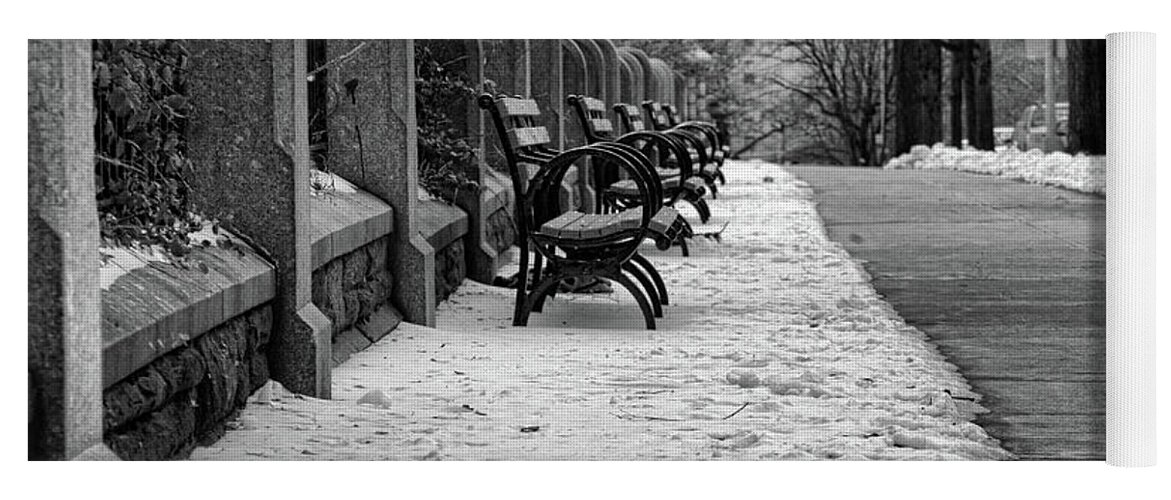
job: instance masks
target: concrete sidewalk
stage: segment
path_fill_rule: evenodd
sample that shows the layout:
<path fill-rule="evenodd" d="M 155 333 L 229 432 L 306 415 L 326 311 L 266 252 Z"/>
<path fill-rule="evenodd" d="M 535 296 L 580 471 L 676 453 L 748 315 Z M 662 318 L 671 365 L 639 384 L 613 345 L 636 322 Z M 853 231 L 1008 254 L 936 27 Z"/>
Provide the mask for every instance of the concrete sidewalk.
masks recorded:
<path fill-rule="evenodd" d="M 792 167 L 788 170 L 811 185 L 830 238 L 844 245 L 851 255 L 864 261 L 877 289 L 908 323 L 927 333 L 971 383 L 990 413 L 976 419 L 1010 451 L 1025 459 L 1105 459 L 1105 198 L 990 176 L 948 171 L 818 167 Z"/>

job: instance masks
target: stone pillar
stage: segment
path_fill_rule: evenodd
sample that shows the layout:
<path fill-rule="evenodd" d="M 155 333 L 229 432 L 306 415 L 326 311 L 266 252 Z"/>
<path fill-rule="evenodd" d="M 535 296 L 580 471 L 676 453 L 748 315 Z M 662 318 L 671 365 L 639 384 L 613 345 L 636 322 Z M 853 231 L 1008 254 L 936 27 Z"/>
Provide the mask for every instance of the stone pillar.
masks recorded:
<path fill-rule="evenodd" d="M 394 230 L 391 236 L 390 267 L 395 281 L 391 296 L 392 302 L 408 322 L 430 326 L 435 325 L 435 250 L 418 232 L 417 210 L 418 198 L 417 133 L 415 107 L 414 44 L 409 40 L 330 40 L 327 44 L 327 61 L 340 61 L 328 68 L 335 87 L 344 90 L 328 123 L 331 163 L 338 174 L 391 205 L 394 212 Z"/>
<path fill-rule="evenodd" d="M 620 83 L 619 92 L 616 99 L 607 103 L 608 107 L 618 103 L 629 103 L 635 101 L 636 97 L 636 83 L 633 71 L 630 65 L 624 58 L 620 58 L 619 63 Z M 615 127 L 620 127 L 616 120 Z"/>
<path fill-rule="evenodd" d="M 330 380 L 332 324 L 311 302 L 312 256 L 310 234 L 308 120 L 306 72 L 306 45 L 304 40 L 193 40 L 186 43 L 191 55 L 189 95 L 199 117 L 189 127 L 189 150 L 194 169 L 189 179 L 195 204 L 208 216 L 219 219 L 234 232 L 251 237 L 273 262 L 277 272 L 277 296 L 274 306 L 274 323 L 268 354 L 271 377 L 295 392 L 323 398 L 330 397 Z"/>
<path fill-rule="evenodd" d="M 564 121 L 567 106 L 565 93 L 562 84 L 563 61 L 562 56 L 562 40 L 552 39 L 529 39 L 529 65 L 530 97 L 537 101 L 542 114 L 538 124 L 545 126 L 549 133 L 551 149 L 564 150 Z M 580 205 L 579 168 L 570 168 L 562 184 L 560 196 L 563 210 L 577 209 Z"/>
<path fill-rule="evenodd" d="M 675 77 L 669 65 L 663 60 L 656 58 L 651 58 L 650 61 L 656 80 L 656 96 L 655 100 L 661 104 L 670 104 L 674 99 L 675 94 L 674 85 Z"/>
<path fill-rule="evenodd" d="M 486 162 L 485 133 L 486 117 L 475 103 L 475 99 L 485 78 L 482 43 L 475 39 L 435 39 L 431 40 L 415 40 L 416 44 L 425 46 L 438 61 L 450 61 L 446 67 L 448 71 L 466 76 L 468 84 L 476 89 L 477 93 L 464 100 L 449 101 L 445 110 L 459 136 L 464 137 L 477 152 L 476 161 L 463 166 L 465 174 L 482 187 L 479 192 L 460 192 L 454 203 L 468 215 L 469 228 L 465 242 L 465 261 L 467 278 L 483 283 L 491 284 L 496 272 L 495 263 L 499 252 L 490 243 L 488 218 L 499 208 L 498 195 L 510 200 L 511 192 L 500 193 L 498 176 L 489 170 Z"/>
<path fill-rule="evenodd" d="M 662 92 L 664 84 L 663 80 L 663 76 L 660 70 L 651 59 L 644 68 L 644 72 L 646 76 L 645 88 L 646 88 L 645 99 L 661 102 L 662 98 Z"/>
<path fill-rule="evenodd" d="M 633 53 L 631 48 L 627 47 L 622 47 L 618 49 L 618 56 L 625 62 L 630 73 L 632 82 L 629 91 L 631 97 L 629 101 L 624 99 L 622 102 L 638 106 L 646 97 L 646 88 L 645 86 L 646 76 L 638 59 Z M 612 105 L 613 103 L 607 103 Z"/>
<path fill-rule="evenodd" d="M 688 77 L 686 81 L 686 96 L 687 102 L 686 111 L 684 114 L 684 120 L 693 120 L 699 118 L 698 109 L 699 104 L 698 102 L 700 94 L 699 92 L 697 80 L 695 77 Z"/>
<path fill-rule="evenodd" d="M 604 39 L 595 39 L 594 41 L 601 51 L 602 55 L 604 90 L 605 91 L 594 97 L 601 99 L 610 107 L 620 99 L 621 78 L 619 58 L 616 47 L 610 40 Z"/>
<path fill-rule="evenodd" d="M 591 96 L 591 82 L 601 84 L 600 79 L 595 79 L 589 68 L 589 59 L 582 49 L 583 45 L 594 45 L 588 40 L 562 40 L 562 102 L 568 94 Z M 564 108 L 561 121 L 564 135 L 563 145 L 565 149 L 585 145 L 586 141 L 582 126 L 574 111 L 567 104 L 563 104 Z M 583 212 L 590 213 L 594 212 L 594 191 L 590 183 L 589 165 L 578 171 L 577 197 L 580 208 Z M 594 54 L 596 63 L 600 63 L 600 52 Z"/>
<path fill-rule="evenodd" d="M 509 95 L 530 96 L 529 51 L 529 40 L 482 40 L 481 50 L 485 79 L 494 83 L 496 92 Z M 503 172 L 507 171 L 503 155 L 499 153 L 499 141 L 487 113 L 481 110 L 484 115 L 486 152 L 485 157 L 489 166 L 498 171 Z"/>
<path fill-rule="evenodd" d="M 655 77 L 649 56 L 644 52 L 639 49 L 631 47 L 623 47 L 635 60 L 640 71 L 636 71 L 636 74 L 641 72 L 642 77 L 642 93 L 641 98 L 638 102 L 630 103 L 641 107 L 642 100 L 658 100 L 658 95 L 657 81 Z"/>
<path fill-rule="evenodd" d="M 577 87 L 582 90 L 575 92 L 569 92 L 596 98 L 602 99 L 605 91 L 604 74 L 602 70 L 603 61 L 600 47 L 593 40 L 583 39 L 578 39 L 573 41 L 577 52 L 580 53 L 583 65 L 584 79 Z"/>
<path fill-rule="evenodd" d="M 542 113 L 542 124 L 547 128 L 551 140 L 550 147 L 557 149 L 564 149 L 564 129 L 563 120 L 567 104 L 562 82 L 563 71 L 562 48 L 562 40 L 552 39 L 529 40 L 529 96 L 536 100 Z"/>
<path fill-rule="evenodd" d="M 94 182 L 94 159 L 91 42 L 87 40 L 28 40 L 28 351 L 29 416 L 28 455 L 30 460 L 112 457 L 102 444 L 102 338 L 98 268 L 98 223 Z"/>
<path fill-rule="evenodd" d="M 564 98 L 569 95 L 578 95 L 595 96 L 591 92 L 591 82 L 594 78 L 587 57 L 578 41 L 570 40 L 562 40 L 563 59 L 562 82 Z M 580 123 L 573 110 L 566 106 L 563 117 L 564 147 L 568 148 L 580 146 L 586 144 L 584 133 Z"/>
<path fill-rule="evenodd" d="M 686 95 L 687 91 L 686 86 L 686 80 L 681 72 L 673 71 L 674 83 L 674 90 L 673 103 L 676 109 L 677 119 L 683 121 L 686 114 Z"/>

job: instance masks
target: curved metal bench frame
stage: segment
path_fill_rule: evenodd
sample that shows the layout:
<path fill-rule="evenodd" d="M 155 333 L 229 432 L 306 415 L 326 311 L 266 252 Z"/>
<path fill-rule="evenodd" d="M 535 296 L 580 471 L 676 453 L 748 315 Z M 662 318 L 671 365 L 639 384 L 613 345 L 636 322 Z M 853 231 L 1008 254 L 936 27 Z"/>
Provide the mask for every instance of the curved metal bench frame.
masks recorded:
<path fill-rule="evenodd" d="M 589 145 L 562 151 L 549 149 L 547 130 L 535 123 L 540 114 L 535 101 L 501 95 L 482 94 L 476 102 L 490 114 L 503 150 L 515 194 L 514 218 L 517 229 L 516 243 L 521 250 L 513 325 L 526 326 L 530 312 L 541 312 L 546 299 L 556 293 L 556 285 L 570 278 L 593 277 L 616 281 L 629 291 L 638 303 L 648 329 L 655 329 L 655 318 L 663 316 L 661 306 L 667 303 L 666 289 L 661 276 L 647 260 L 637 253 L 644 239 L 653 238 L 659 248 L 667 248 L 682 227 L 674 210 L 662 206 L 662 186 L 652 170 L 650 161 L 637 150 L 622 144 Z M 559 187 L 570 167 L 587 157 L 616 165 L 628 172 L 638 188 L 642 200 L 636 226 L 630 227 L 633 218 L 620 219 L 615 213 L 611 221 L 622 222 L 616 227 L 612 224 L 596 236 L 553 234 L 542 227 L 564 215 L 560 212 Z M 537 165 L 539 169 L 530 179 L 521 172 L 521 163 Z M 529 247 L 536 250 L 532 265 L 535 281 L 529 285 Z M 672 220 L 665 229 L 653 231 L 651 225 L 666 219 Z"/>
<path fill-rule="evenodd" d="M 706 222 L 710 217 L 710 209 L 703 197 L 707 190 L 706 184 L 688 181 L 695 176 L 692 157 L 682 137 L 672 133 L 663 133 L 647 130 L 637 130 L 615 137 L 611 135 L 613 127 L 600 100 L 578 95 L 570 95 L 567 100 L 576 113 L 588 143 L 594 145 L 617 143 L 629 145 L 658 160 L 659 165 L 678 170 L 678 178 L 672 186 L 665 187 L 663 203 L 667 206 L 672 206 L 680 200 L 686 201 L 694 207 L 700 216 L 701 222 Z M 602 189 L 596 189 L 598 205 L 608 209 L 621 210 L 635 206 L 639 201 L 614 188 L 603 167 L 594 169 L 595 186 Z M 676 242 L 682 249 L 684 256 L 690 255 L 684 238 Z M 686 236 L 690 236 L 691 229 L 688 223 Z"/>
<path fill-rule="evenodd" d="M 707 180 L 712 181 L 718 180 L 722 185 L 727 183 L 721 168 L 730 150 L 729 145 L 721 142 L 718 128 L 714 124 L 702 121 L 688 121 L 680 123 L 675 114 L 674 106 L 667 104 L 661 104 L 652 100 L 642 102 L 642 107 L 654 130 L 664 132 L 673 130 L 680 131 L 687 134 L 693 138 L 693 143 L 704 152 L 704 156 L 711 161 L 702 162 L 698 174 Z M 709 183 L 714 189 L 714 182 Z M 711 166 L 710 171 L 706 166 Z"/>

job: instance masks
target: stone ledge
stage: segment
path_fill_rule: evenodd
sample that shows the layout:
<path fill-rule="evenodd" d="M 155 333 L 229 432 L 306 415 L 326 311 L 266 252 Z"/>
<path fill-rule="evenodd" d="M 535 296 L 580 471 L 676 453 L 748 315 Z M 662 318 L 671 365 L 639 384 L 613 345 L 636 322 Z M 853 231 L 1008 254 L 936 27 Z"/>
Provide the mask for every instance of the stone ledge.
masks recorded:
<path fill-rule="evenodd" d="M 245 245 L 237 244 L 235 249 L 195 247 L 188 257 L 192 265 L 187 270 L 166 262 L 153 262 L 120 276 L 102 293 L 103 387 L 107 388 L 166 353 L 190 342 L 228 320 L 271 300 L 276 292 L 275 271 L 272 265 Z M 208 270 L 207 274 L 200 270 L 200 263 Z"/>
<path fill-rule="evenodd" d="M 461 209 L 438 200 L 430 199 L 428 200 L 419 200 L 417 207 L 419 212 L 415 216 L 418 221 L 418 233 L 430 244 L 432 248 L 439 249 L 446 247 L 452 242 L 464 236 L 468 230 L 468 215 Z"/>
<path fill-rule="evenodd" d="M 482 177 L 481 184 L 481 213 L 486 214 L 490 214 L 506 206 L 511 207 L 514 195 L 510 180 L 505 175 L 490 171 L 486 171 Z"/>
<path fill-rule="evenodd" d="M 393 231 L 394 219 L 392 207 L 373 195 L 360 189 L 350 192 L 340 190 L 324 190 L 319 194 L 311 197 L 311 216 L 310 231 L 312 243 L 312 265 L 315 270 L 334 259 L 351 252 Z"/>

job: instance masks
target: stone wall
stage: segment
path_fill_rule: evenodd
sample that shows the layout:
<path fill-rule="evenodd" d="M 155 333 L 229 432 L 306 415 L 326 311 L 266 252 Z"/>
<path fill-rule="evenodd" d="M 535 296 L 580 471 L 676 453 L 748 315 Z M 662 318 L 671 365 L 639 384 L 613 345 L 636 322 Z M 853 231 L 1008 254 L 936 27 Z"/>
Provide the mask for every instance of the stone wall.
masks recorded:
<path fill-rule="evenodd" d="M 103 424 L 105 444 L 123 460 L 157 460 L 185 458 L 196 444 L 215 441 L 222 433 L 225 420 L 245 404 L 247 397 L 269 379 L 267 349 L 273 322 L 271 305 L 266 304 L 238 316 L 214 328 L 188 345 L 160 357 L 103 392 Z"/>
<path fill-rule="evenodd" d="M 487 217 L 485 230 L 488 244 L 499 253 L 507 249 L 515 243 L 517 233 L 511 203 L 495 211 Z"/>
<path fill-rule="evenodd" d="M 388 266 L 388 255 L 389 237 L 382 237 L 354 251 L 331 260 L 314 271 L 312 278 L 312 301 L 334 324 L 333 337 L 335 341 L 339 334 L 369 317 L 379 307 L 389 302 L 393 288 L 393 277 Z"/>
<path fill-rule="evenodd" d="M 437 305 L 453 293 L 462 282 L 466 276 L 465 248 L 463 238 L 454 241 L 445 247 L 437 251 L 435 256 L 436 262 L 436 301 Z"/>
<path fill-rule="evenodd" d="M 195 247 L 186 259 L 199 265 L 191 269 L 159 264 L 133 269 L 107 286 L 96 286 L 101 269 L 92 178 L 92 67 L 90 41 L 33 41 L 29 45 L 29 254 L 43 257 L 29 262 L 29 364 L 29 458 L 74 458 L 103 442 L 125 460 L 184 457 L 197 442 L 215 437 L 234 410 L 270 377 L 297 394 L 330 398 L 330 366 L 386 335 L 405 316 L 412 322 L 434 326 L 434 305 L 449 296 L 466 277 L 491 284 L 500 253 L 514 244 L 513 191 L 506 178 L 479 164 L 472 168 L 484 190 L 452 207 L 418 199 L 413 50 L 412 40 L 329 40 L 325 59 L 335 62 L 320 75 L 345 88 L 328 123 L 331 171 L 356 187 L 350 195 L 312 196 L 310 167 L 306 40 L 189 40 L 189 100 L 198 112 L 187 129 L 191 163 L 201 165 L 186 178 L 194 201 L 241 239 L 232 248 Z M 562 40 L 488 40 L 451 42 L 476 82 L 491 78 L 499 91 L 535 97 L 559 124 L 567 85 Z M 493 129 L 483 126 L 485 115 L 468 101 L 458 112 L 460 129 L 488 163 L 500 166 Z M 618 57 L 611 43 L 596 42 L 614 89 L 598 96 L 617 101 Z M 571 207 L 593 198 L 578 192 L 570 176 L 563 201 Z M 364 210 L 339 209 L 341 202 Z"/>

